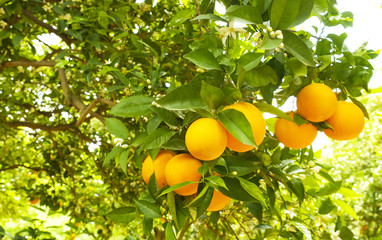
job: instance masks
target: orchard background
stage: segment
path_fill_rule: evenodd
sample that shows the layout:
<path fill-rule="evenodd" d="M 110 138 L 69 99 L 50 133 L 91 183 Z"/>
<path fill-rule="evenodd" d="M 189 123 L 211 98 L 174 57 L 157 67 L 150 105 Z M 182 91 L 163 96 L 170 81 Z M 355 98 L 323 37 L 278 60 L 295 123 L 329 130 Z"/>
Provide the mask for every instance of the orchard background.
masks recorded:
<path fill-rule="evenodd" d="M 366 43 L 355 50 L 349 50 L 346 45 L 348 38 L 342 29 L 353 26 L 353 13 L 338 11 L 335 0 L 244 0 L 146 1 L 88 0 L 84 1 L 48 0 L 0 0 L 0 132 L 0 239 L 346 239 L 381 239 L 381 148 L 381 111 L 379 90 L 368 88 L 374 70 L 370 62 L 377 57 L 378 51 L 368 49 Z M 240 114 L 224 114 L 223 108 L 238 101 L 252 103 L 262 111 L 268 128 L 263 143 L 247 153 L 237 153 L 227 149 L 218 159 L 202 163 L 198 194 L 187 197 L 180 196 L 167 187 L 159 189 L 153 178 L 146 186 L 141 173 L 142 162 L 148 155 L 154 159 L 160 149 L 168 149 L 178 154 L 188 152 L 184 141 L 185 133 L 192 122 L 199 118 L 229 119 L 237 129 L 235 135 L 245 137 L 248 127 Z M 302 88 L 314 82 L 324 83 L 337 93 L 337 99 L 353 102 L 361 108 L 368 119 L 363 133 L 355 140 L 333 143 L 333 147 L 317 151 L 312 146 L 302 149 L 288 149 L 275 138 L 274 127 L 277 118 L 288 118 L 286 111 L 296 110 L 295 98 Z M 206 211 L 215 187 L 233 199 L 223 210 L 214 212 Z M 300 26 L 312 20 L 315 24 L 310 32 Z M 224 15 L 216 11 L 218 7 L 226 9 Z M 320 128 L 330 127 L 322 121 Z M 48 40 L 47 33 L 57 41 Z M 341 29 L 333 33 L 332 28 Z"/>

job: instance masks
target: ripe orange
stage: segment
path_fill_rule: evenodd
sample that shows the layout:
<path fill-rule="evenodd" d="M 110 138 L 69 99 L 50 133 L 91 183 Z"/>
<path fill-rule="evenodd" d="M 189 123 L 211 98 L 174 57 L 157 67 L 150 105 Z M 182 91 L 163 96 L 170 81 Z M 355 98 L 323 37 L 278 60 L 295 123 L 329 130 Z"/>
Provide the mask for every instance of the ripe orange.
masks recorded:
<path fill-rule="evenodd" d="M 223 194 L 219 191 L 218 190 L 214 190 L 213 196 L 211 200 L 210 204 L 207 209 L 207 211 L 217 211 L 221 210 L 228 205 L 231 199 Z"/>
<path fill-rule="evenodd" d="M 364 115 L 361 109 L 356 105 L 354 103 L 342 101 L 338 101 L 338 105 L 336 111 L 327 121 L 333 129 L 324 129 L 324 133 L 329 137 L 335 140 L 349 140 L 357 137 L 362 131 L 364 127 L 365 122 Z"/>
<path fill-rule="evenodd" d="M 182 153 L 184 154 L 179 154 L 170 159 L 165 168 L 165 177 L 167 182 L 169 186 L 171 186 L 188 181 L 192 181 L 197 182 L 201 179 L 201 175 L 197 170 L 203 165 L 200 161 L 196 159 L 189 154 Z M 176 193 L 183 196 L 188 196 L 193 194 L 197 192 L 198 183 L 194 183 L 182 187 L 175 190 Z"/>
<path fill-rule="evenodd" d="M 176 155 L 172 152 L 167 150 L 161 150 L 153 162 L 151 157 L 149 156 L 146 158 L 142 165 L 142 176 L 146 184 L 148 184 L 150 178 L 153 173 L 155 172 L 155 176 L 159 189 L 168 184 L 167 183 L 164 174 L 164 170 L 169 160 Z"/>
<path fill-rule="evenodd" d="M 227 135 L 224 127 L 217 120 L 208 118 L 200 118 L 195 121 L 191 124 L 187 130 L 185 137 L 185 143 L 187 148 L 191 155 L 198 159 L 208 161 L 213 160 L 219 157 L 224 151 L 226 147 L 227 143 Z"/>
<path fill-rule="evenodd" d="M 33 198 L 30 202 L 30 204 L 34 204 L 33 205 L 38 203 L 39 201 L 39 199 L 37 198 Z"/>
<path fill-rule="evenodd" d="M 297 98 L 297 113 L 306 119 L 312 122 L 321 122 L 327 120 L 330 116 L 334 114 L 337 106 L 337 99 L 335 94 L 330 87 L 324 84 L 318 83 L 314 83 L 305 87 L 298 93 Z"/>
<path fill-rule="evenodd" d="M 287 147 L 291 148 L 298 149 L 304 148 L 308 146 L 313 142 L 316 137 L 317 133 L 317 128 L 310 123 L 306 123 L 301 125 L 300 126 L 293 122 L 289 121 L 285 119 L 279 118 L 275 124 L 275 134 L 279 141 Z M 293 117 L 294 113 L 290 113 L 289 116 Z"/>
<path fill-rule="evenodd" d="M 253 105 L 249 103 L 245 102 L 238 102 L 224 108 L 224 110 L 229 109 L 234 109 L 243 113 L 251 125 L 254 139 L 257 145 L 261 144 L 264 138 L 266 131 L 266 124 L 263 116 L 260 110 Z M 249 151 L 255 148 L 255 147 L 248 145 L 242 143 L 234 137 L 227 131 L 227 147 L 232 150 L 238 152 L 244 152 Z"/>

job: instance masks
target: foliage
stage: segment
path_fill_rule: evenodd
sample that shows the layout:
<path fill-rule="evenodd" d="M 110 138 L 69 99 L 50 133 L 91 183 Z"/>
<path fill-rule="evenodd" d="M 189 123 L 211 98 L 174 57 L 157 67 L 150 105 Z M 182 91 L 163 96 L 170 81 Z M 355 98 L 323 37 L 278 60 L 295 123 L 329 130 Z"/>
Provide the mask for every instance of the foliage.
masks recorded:
<path fill-rule="evenodd" d="M 362 102 L 364 102 L 370 112 L 370 119 L 366 124 L 365 129 L 361 137 L 351 141 L 345 142 L 334 142 L 329 146 L 323 150 L 323 156 L 326 152 L 333 157 L 329 158 L 324 157 L 323 161 L 332 166 L 332 172 L 336 179 L 343 181 L 343 185 L 355 191 L 343 192 L 342 200 L 349 200 L 355 211 L 359 217 L 359 222 L 352 222 L 351 219 L 345 218 L 351 227 L 353 233 L 361 239 L 377 239 L 381 238 L 382 230 L 379 223 L 382 221 L 381 216 L 381 168 L 380 164 L 381 160 L 380 148 L 381 137 L 379 133 L 381 124 L 381 110 L 380 106 L 381 94 L 371 94 L 362 98 Z M 332 215 L 336 212 L 333 208 Z"/>
<path fill-rule="evenodd" d="M 339 25 L 352 26 L 352 13 L 338 13 L 335 0 L 318 1 L 308 0 L 221 0 L 227 12 L 222 16 L 215 11 L 216 0 L 186 1 L 165 0 L 144 2 L 108 0 L 67 1 L 63 0 L 2 0 L 1 4 L 0 111 L 1 129 L 0 155 L 1 190 L 7 193 L 1 199 L 0 215 L 5 219 L 22 217 L 30 199 L 38 198 L 41 209 L 69 216 L 67 236 L 86 234 L 104 240 L 119 229 L 133 237 L 145 236 L 151 238 L 165 236 L 169 239 L 226 239 L 232 238 L 257 239 L 331 239 L 336 230 L 342 239 L 351 239 L 353 234 L 342 219 L 358 217 L 345 201 L 328 197 L 333 193 L 351 191 L 329 175 L 330 168 L 317 162 L 312 147 L 294 151 L 280 145 L 274 134 L 275 117 L 267 119 L 268 130 L 264 140 L 255 151 L 239 154 L 227 150 L 220 158 L 204 164 L 197 198 L 174 195 L 174 187 L 158 190 L 154 180 L 146 187 L 139 173 L 143 160 L 148 154 L 154 159 L 160 148 L 165 148 L 180 153 L 186 151 L 184 136 L 188 125 L 199 117 L 226 118 L 239 129 L 235 134 L 245 138 L 246 128 L 236 124 L 242 120 L 242 114 L 224 114 L 223 107 L 238 101 L 254 102 L 260 110 L 285 119 L 289 117 L 277 108 L 297 94 L 301 88 L 313 82 L 321 82 L 337 90 L 339 100 L 351 99 L 366 112 L 362 104 L 355 99 L 367 91 L 373 68 L 368 61 L 378 54 L 363 47 L 352 53 L 345 46 L 346 34 L 325 34 L 325 28 Z M 213 188 L 217 188 L 224 194 L 235 199 L 223 212 L 206 212 Z M 313 34 L 295 27 L 311 17 L 317 17 L 322 23 Z M 331 224 L 322 216 L 337 206 L 342 209 L 336 224 Z M 10 235 L 16 240 L 24 236 L 43 237 L 44 232 L 31 229 Z M 48 32 L 59 38 L 55 43 L 48 42 L 45 37 Z M 244 22 L 243 28 L 233 28 L 233 22 Z M 327 127 L 324 123 L 317 123 L 320 129 Z M 322 220 L 329 228 L 321 228 Z M 33 224 L 35 219 L 26 219 Z"/>

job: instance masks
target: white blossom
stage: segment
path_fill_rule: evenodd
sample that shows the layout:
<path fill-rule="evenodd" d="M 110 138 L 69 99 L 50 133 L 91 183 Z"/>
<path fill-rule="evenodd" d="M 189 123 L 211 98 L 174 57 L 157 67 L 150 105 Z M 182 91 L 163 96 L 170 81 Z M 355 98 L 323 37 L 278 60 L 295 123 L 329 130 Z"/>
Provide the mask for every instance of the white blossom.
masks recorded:
<path fill-rule="evenodd" d="M 244 35 L 247 31 L 245 29 L 239 28 L 235 28 L 234 25 L 234 20 L 230 21 L 230 22 L 228 27 L 224 27 L 220 28 L 216 27 L 215 28 L 219 33 L 220 37 L 222 40 L 223 45 L 225 46 L 226 40 L 230 34 L 233 38 L 234 39 L 236 39 L 236 32 L 243 33 Z"/>

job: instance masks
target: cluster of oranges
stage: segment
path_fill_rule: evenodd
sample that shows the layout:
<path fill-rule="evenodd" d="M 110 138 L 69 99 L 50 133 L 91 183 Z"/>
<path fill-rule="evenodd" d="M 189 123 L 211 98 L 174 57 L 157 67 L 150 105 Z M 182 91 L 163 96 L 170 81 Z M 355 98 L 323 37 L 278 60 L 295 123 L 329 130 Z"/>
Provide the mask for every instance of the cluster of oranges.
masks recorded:
<path fill-rule="evenodd" d="M 365 122 L 363 112 L 358 106 L 353 103 L 344 101 L 338 101 L 336 95 L 331 88 L 324 84 L 318 83 L 313 83 L 303 88 L 297 95 L 297 114 L 298 114 L 310 122 L 299 125 L 293 122 L 283 119 L 277 119 L 275 126 L 275 134 L 279 141 L 288 147 L 296 149 L 304 148 L 310 145 L 314 140 L 317 134 L 317 128 L 311 123 L 318 123 L 326 121 L 331 127 L 323 130 L 323 132 L 329 137 L 335 140 L 349 140 L 358 136 L 363 130 Z M 295 113 L 288 114 L 293 118 Z"/>
<path fill-rule="evenodd" d="M 160 189 L 166 185 L 173 186 L 180 183 L 189 181 L 198 182 L 202 175 L 197 171 L 202 165 L 202 161 L 210 161 L 216 159 L 228 148 L 237 152 L 243 152 L 250 151 L 256 147 L 248 145 L 242 143 L 229 133 L 221 123 L 217 120 L 209 118 L 200 118 L 193 122 L 186 131 L 185 142 L 187 149 L 189 153 L 183 153 L 176 155 L 172 152 L 167 150 L 161 150 L 153 162 L 149 155 L 143 163 L 142 168 L 143 178 L 147 185 L 152 174 L 155 173 L 155 177 Z M 253 137 L 258 146 L 263 141 L 266 130 L 266 124 L 262 113 L 254 105 L 244 102 L 238 102 L 223 109 L 234 109 L 244 114 L 252 127 Z M 224 208 L 230 202 L 230 198 L 224 195 L 219 190 L 214 190 L 212 199 L 207 211 L 218 211 Z M 176 193 L 183 196 L 189 196 L 197 193 L 198 183 L 194 183 L 175 189 Z"/>
<path fill-rule="evenodd" d="M 240 152 L 248 152 L 256 147 L 244 144 L 230 134 L 219 121 L 211 118 L 199 118 L 192 123 L 186 131 L 185 142 L 188 152 L 179 154 L 166 150 L 161 150 L 153 162 L 149 155 L 142 164 L 142 176 L 147 185 L 150 178 L 154 172 L 159 189 L 167 185 L 171 186 L 188 181 L 195 182 L 173 190 L 179 195 L 188 196 L 196 194 L 201 174 L 197 171 L 202 165 L 202 161 L 210 161 L 218 158 L 228 148 L 233 151 Z M 298 125 L 294 122 L 281 118 L 276 121 L 275 128 L 275 134 L 279 141 L 288 147 L 298 149 L 307 147 L 314 141 L 318 130 L 312 123 L 317 123 L 325 121 L 330 124 L 331 128 L 322 130 L 332 139 L 343 140 L 354 138 L 362 131 L 364 124 L 364 114 L 354 103 L 338 101 L 336 95 L 331 88 L 323 84 L 313 83 L 303 88 L 297 96 L 297 113 L 310 122 Z M 252 104 L 245 102 L 239 102 L 222 109 L 234 109 L 244 114 L 251 126 L 254 140 L 259 146 L 264 138 L 266 131 L 266 124 L 262 113 Z M 207 211 L 218 211 L 222 209 L 230 202 L 230 198 L 215 190 Z M 290 113 L 291 118 L 294 119 L 295 113 Z"/>

